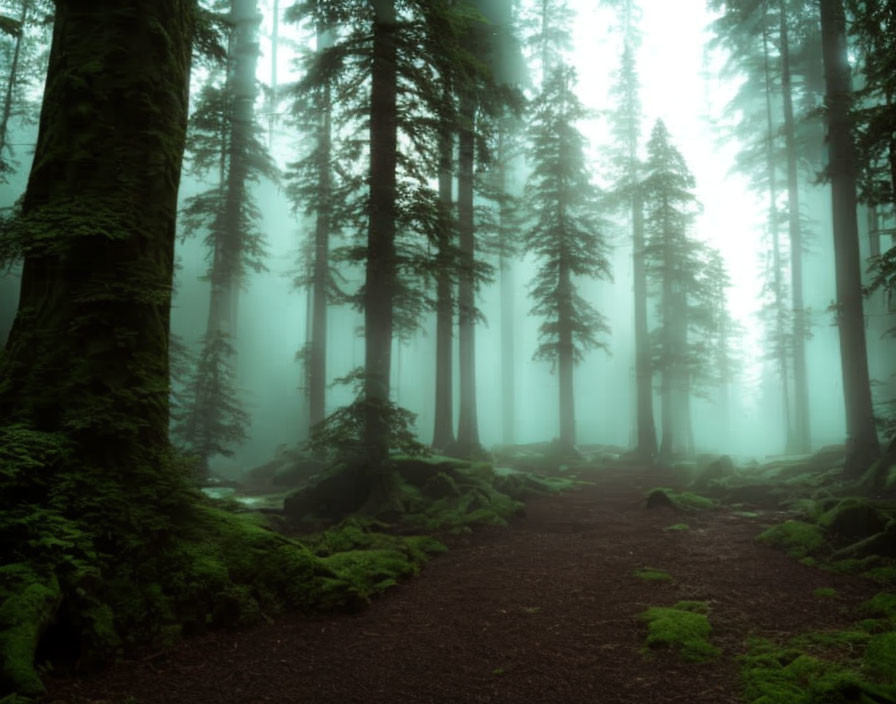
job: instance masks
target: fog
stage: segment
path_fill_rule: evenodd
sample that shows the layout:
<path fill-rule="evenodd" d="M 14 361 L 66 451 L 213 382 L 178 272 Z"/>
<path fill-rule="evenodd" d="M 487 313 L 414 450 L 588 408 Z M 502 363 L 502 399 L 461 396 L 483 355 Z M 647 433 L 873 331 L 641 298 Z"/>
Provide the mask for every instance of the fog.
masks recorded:
<path fill-rule="evenodd" d="M 759 319 L 767 212 L 765 200 L 734 167 L 741 144 L 728 136 L 733 118 L 727 107 L 744 78 L 725 75 L 726 50 L 709 48 L 711 15 L 701 1 L 642 0 L 641 41 L 637 56 L 643 112 L 642 148 L 656 119 L 662 119 L 693 173 L 702 210 L 693 226 L 693 236 L 720 250 L 732 281 L 727 308 L 741 331 L 735 345 L 741 363 L 729 391 L 731 425 L 725 428 L 716 395 L 692 399 L 696 451 L 756 459 L 785 452 L 786 435 L 778 373 L 765 353 L 764 328 Z M 211 467 L 225 476 L 267 461 L 280 445 L 294 445 L 307 437 L 308 406 L 296 353 L 306 341 L 309 308 L 306 291 L 292 284 L 302 265 L 301 246 L 314 224 L 294 211 L 281 184 L 264 181 L 254 186 L 267 248 L 266 270 L 245 276 L 233 339 L 237 353 L 236 384 L 251 421 L 248 440 L 229 457 L 212 457 Z M 609 227 L 613 281 L 581 281 L 581 293 L 607 317 L 611 329 L 607 350 L 589 350 L 575 372 L 577 442 L 629 448 L 635 441 L 632 245 L 625 218 L 616 215 Z M 801 211 L 809 226 L 808 249 L 804 257 L 804 293 L 812 334 L 806 346 L 810 407 L 810 432 L 812 448 L 844 442 L 845 422 L 837 328 L 829 308 L 835 296 L 829 186 L 812 184 L 811 165 L 802 164 L 800 181 Z M 579 126 L 589 141 L 588 156 L 597 182 L 603 185 L 603 154 L 610 139 L 606 115 L 611 106 L 608 95 L 623 47 L 614 12 L 590 0 L 571 1 L 576 16 L 570 60 L 579 73 L 578 95 L 593 115 Z M 533 361 L 539 321 L 530 316 L 529 284 L 536 266 L 530 255 L 514 261 L 515 440 L 519 443 L 548 442 L 557 435 L 558 378 L 550 363 Z M 413 338 L 393 342 L 392 400 L 415 413 L 420 440 L 429 443 L 434 428 L 435 314 L 426 314 Z M 484 318 L 476 330 L 476 372 L 480 438 L 486 449 L 502 443 L 501 336 L 500 281 L 481 289 L 478 299 Z M 180 240 L 171 330 L 189 346 L 197 349 L 205 332 L 209 304 L 208 257 L 201 236 Z M 329 307 L 327 345 L 327 377 L 335 379 L 364 364 L 363 316 L 341 304 Z M 883 335 L 894 323 L 881 292 L 866 301 L 866 326 L 871 372 L 881 404 L 894 397 L 894 339 Z M 0 279 L 0 338 L 5 338 L 17 304 L 18 273 L 15 267 Z M 271 152 L 281 169 L 294 159 L 297 136 L 287 120 L 276 121 Z M 19 167 L 0 188 L 0 205 L 9 206 L 23 193 L 28 167 L 28 147 L 18 147 Z M 271 7 L 264 7 L 257 80 L 266 85 L 271 79 Z M 277 74 L 282 85 L 299 77 L 289 48 L 281 46 Z M 350 387 L 328 387 L 326 405 L 328 414 L 354 399 Z M 208 186 L 186 171 L 181 186 L 182 200 Z M 24 145 L 34 143 L 35 125 L 14 125 L 14 142 Z M 281 32 L 301 45 L 311 45 L 313 39 L 281 23 Z M 520 159 L 510 180 L 519 190 L 529 167 Z M 861 212 L 859 222 L 863 257 L 868 255 L 867 221 Z M 348 281 L 361 281 L 362 270 L 347 271 Z M 455 395 L 459 382 L 455 339 Z"/>

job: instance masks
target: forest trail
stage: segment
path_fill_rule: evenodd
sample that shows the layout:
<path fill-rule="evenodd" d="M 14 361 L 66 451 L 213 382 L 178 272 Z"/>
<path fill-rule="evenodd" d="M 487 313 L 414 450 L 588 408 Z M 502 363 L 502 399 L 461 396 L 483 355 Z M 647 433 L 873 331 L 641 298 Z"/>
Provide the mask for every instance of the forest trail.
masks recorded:
<path fill-rule="evenodd" d="M 87 679 L 51 681 L 48 701 L 103 704 L 300 702 L 310 704 L 396 704 L 481 702 L 625 704 L 638 703 L 721 704 L 740 701 L 737 662 L 748 635 L 781 636 L 809 629 L 842 627 L 851 621 L 846 607 L 872 595 L 873 585 L 803 566 L 779 552 L 752 542 L 763 524 L 775 521 L 769 514 L 755 518 L 738 516 L 726 509 L 680 514 L 668 509 L 645 510 L 642 497 L 648 489 L 664 483 L 661 475 L 630 468 L 611 468 L 583 477 L 594 483 L 566 494 L 533 500 L 511 530 L 493 529 L 457 539 L 448 553 L 433 560 L 418 578 L 388 592 L 361 613 L 310 621 L 294 616 L 282 617 L 275 623 L 240 632 L 215 632 L 185 641 L 165 655 L 121 663 Z M 709 601 L 713 643 L 724 653 L 716 661 L 704 664 L 684 663 L 671 653 L 642 654 L 646 629 L 636 616 L 650 606 L 668 606 L 685 599 Z M 645 582 L 631 573 L 648 565 L 671 573 L 672 582 Z M 839 599 L 813 598 L 814 588 L 836 587 Z M 690 531 L 666 531 L 664 527 L 686 521 Z"/>

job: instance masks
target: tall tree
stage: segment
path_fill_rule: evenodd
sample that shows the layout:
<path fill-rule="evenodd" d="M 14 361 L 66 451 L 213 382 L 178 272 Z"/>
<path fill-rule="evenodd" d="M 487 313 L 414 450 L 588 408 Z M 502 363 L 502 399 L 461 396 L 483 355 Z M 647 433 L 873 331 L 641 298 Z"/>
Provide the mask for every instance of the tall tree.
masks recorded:
<path fill-rule="evenodd" d="M 239 293 L 247 270 L 263 270 L 264 240 L 256 225 L 261 215 L 251 194 L 251 185 L 263 176 L 274 177 L 276 172 L 261 141 L 254 106 L 257 90 L 255 72 L 259 53 L 257 37 L 259 18 L 256 0 L 231 0 L 227 20 L 231 30 L 224 77 L 213 72 L 202 91 L 191 120 L 188 148 L 192 169 L 199 174 L 216 171 L 217 183 L 208 190 L 187 200 L 184 207 L 184 228 L 188 233 L 205 230 L 210 262 L 207 278 L 210 283 L 209 304 L 205 334 L 190 383 L 192 397 L 175 420 L 174 435 L 197 456 L 201 473 L 207 473 L 209 461 L 214 454 L 229 454 L 234 446 L 245 440 L 248 415 L 241 409 L 235 384 L 235 347 Z"/>
<path fill-rule="evenodd" d="M 808 452 L 810 448 L 809 408 L 805 345 L 807 333 L 807 322 L 803 297 L 802 263 L 804 246 L 801 219 L 797 163 L 796 128 L 794 113 L 791 60 L 791 45 L 788 25 L 790 20 L 787 8 L 787 0 L 779 0 L 779 45 L 781 89 L 783 104 L 783 126 L 787 164 L 788 222 L 790 242 L 791 272 L 792 322 L 793 326 L 792 343 L 794 386 L 793 420 L 794 424 L 793 446 L 788 450 L 798 453 Z"/>
<path fill-rule="evenodd" d="M 179 0 L 139 0 L 124 6 L 116 2 L 79 3 L 62 0 L 56 3 L 56 20 L 35 157 L 17 226 L 24 258 L 19 309 L 0 364 L 0 423 L 19 423 L 39 431 L 61 433 L 73 442 L 80 460 L 106 472 L 106 478 L 136 492 L 166 460 L 168 444 L 168 330 L 177 193 L 186 122 L 192 3 Z"/>
<path fill-rule="evenodd" d="M 612 90 L 617 105 L 611 116 L 611 128 L 614 141 L 610 156 L 614 170 L 613 199 L 616 205 L 626 210 L 629 217 L 632 236 L 632 251 L 634 312 L 636 407 L 636 455 L 643 462 L 653 462 L 658 452 L 653 406 L 652 369 L 648 331 L 647 280 L 644 256 L 645 244 L 643 201 L 641 187 L 642 167 L 639 156 L 639 147 L 641 128 L 641 115 L 638 82 L 633 46 L 626 42 L 616 81 Z"/>
<path fill-rule="evenodd" d="M 393 296 L 396 283 L 395 253 L 398 141 L 397 95 L 398 91 L 397 13 L 394 0 L 371 0 L 374 12 L 369 133 L 370 142 L 369 189 L 369 214 L 364 295 L 365 347 L 365 369 L 364 396 L 367 408 L 364 429 L 364 443 L 371 461 L 381 462 L 388 452 L 388 429 L 385 424 L 383 406 L 389 402 L 393 317 Z"/>
<path fill-rule="evenodd" d="M 823 53 L 827 94 L 827 117 L 829 152 L 827 174 L 831 184 L 837 299 L 837 317 L 839 332 L 844 397 L 846 410 L 847 452 L 844 470 L 848 476 L 857 476 L 879 456 L 880 449 L 874 420 L 865 337 L 856 207 L 857 203 L 857 166 L 850 111 L 852 99 L 851 71 L 847 52 L 846 19 L 842 0 L 819 0 L 823 42 Z"/>
<path fill-rule="evenodd" d="M 652 131 L 648 146 L 648 158 L 644 183 L 644 199 L 648 242 L 645 252 L 648 276 L 657 292 L 658 328 L 655 333 L 654 366 L 661 374 L 660 389 L 662 428 L 659 459 L 666 464 L 675 457 L 693 454 L 690 419 L 690 396 L 695 363 L 688 337 L 688 327 L 694 323 L 689 309 L 698 295 L 700 284 L 698 276 L 701 269 L 701 247 L 688 235 L 699 206 L 694 194 L 695 180 L 680 152 L 672 143 L 667 129 L 662 121 L 658 121 Z"/>
<path fill-rule="evenodd" d="M 530 291 L 534 301 L 533 313 L 543 319 L 539 332 L 540 343 L 534 358 L 551 361 L 557 367 L 559 383 L 559 439 L 561 452 L 572 454 L 575 450 L 575 414 L 573 369 L 584 351 L 601 345 L 597 335 L 608 332 L 605 320 L 578 292 L 577 277 L 608 278 L 610 274 L 605 244 L 596 210 L 596 192 L 586 166 L 584 137 L 576 126 L 587 114 L 574 91 L 576 79 L 574 70 L 559 63 L 548 75 L 532 107 L 529 130 L 532 170 L 525 193 L 533 225 L 526 231 L 526 247 L 536 258 L 538 266 Z"/>

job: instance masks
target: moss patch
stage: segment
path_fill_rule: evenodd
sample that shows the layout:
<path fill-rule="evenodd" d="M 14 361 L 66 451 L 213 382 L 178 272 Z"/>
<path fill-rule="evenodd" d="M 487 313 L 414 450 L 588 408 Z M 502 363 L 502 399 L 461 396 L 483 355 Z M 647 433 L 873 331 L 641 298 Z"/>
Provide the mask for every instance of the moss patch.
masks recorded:
<path fill-rule="evenodd" d="M 822 599 L 832 599 L 837 597 L 838 593 L 836 589 L 828 587 L 822 587 L 816 589 L 812 592 L 814 597 Z"/>
<path fill-rule="evenodd" d="M 678 653 L 683 660 L 691 662 L 705 662 L 716 658 L 721 652 L 709 642 L 711 627 L 707 614 L 709 606 L 704 602 L 681 601 L 671 607 L 653 607 L 640 614 L 639 618 L 646 623 L 648 631 L 646 642 L 648 649 L 670 649 Z"/>
<path fill-rule="evenodd" d="M 664 531 L 675 532 L 682 532 L 690 530 L 689 525 L 684 523 L 676 523 L 663 528 Z"/>
<path fill-rule="evenodd" d="M 639 579 L 650 582 L 670 582 L 674 580 L 671 575 L 665 571 L 655 568 L 645 567 L 633 571 L 632 574 Z"/>
<path fill-rule="evenodd" d="M 701 510 L 710 509 L 716 506 L 717 502 L 711 499 L 692 492 L 677 492 L 668 488 L 656 488 L 647 493 L 646 500 L 646 504 L 647 508 L 654 508 L 664 506 L 668 506 L 676 508 L 680 510 Z"/>
<path fill-rule="evenodd" d="M 824 535 L 821 529 L 816 525 L 800 521 L 788 521 L 771 527 L 763 532 L 756 538 L 757 542 L 763 543 L 783 550 L 790 556 L 796 558 L 802 558 L 820 550 L 825 544 Z"/>

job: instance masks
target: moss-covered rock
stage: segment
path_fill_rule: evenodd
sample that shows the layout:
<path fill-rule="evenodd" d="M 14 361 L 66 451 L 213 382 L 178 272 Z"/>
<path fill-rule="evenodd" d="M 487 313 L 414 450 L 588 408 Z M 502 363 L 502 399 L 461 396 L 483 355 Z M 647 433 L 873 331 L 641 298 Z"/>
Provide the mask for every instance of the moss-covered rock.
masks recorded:
<path fill-rule="evenodd" d="M 684 511 L 703 510 L 715 507 L 717 503 L 712 499 L 690 492 L 677 492 L 667 488 L 655 488 L 649 492 L 645 498 L 645 504 L 648 509 L 653 509 L 661 507 L 666 507 Z"/>
<path fill-rule="evenodd" d="M 875 635 L 868 641 L 864 657 L 864 665 L 867 672 L 874 678 L 896 680 L 896 632 L 888 632 Z"/>
<path fill-rule="evenodd" d="M 647 647 L 651 649 L 670 649 L 678 653 L 683 660 L 691 662 L 705 662 L 716 658 L 721 652 L 709 642 L 709 638 L 712 629 L 708 617 L 708 605 L 704 602 L 681 601 L 671 607 L 653 607 L 640 614 L 639 618 L 647 624 L 648 634 L 646 640 Z"/>
<path fill-rule="evenodd" d="M 756 537 L 756 541 L 765 544 L 784 550 L 789 556 L 799 559 L 820 551 L 825 545 L 824 533 L 817 525 L 800 521 L 791 520 L 771 527 L 764 531 Z"/>

